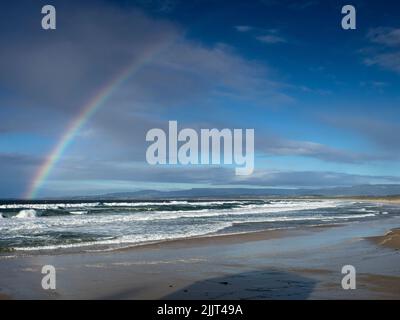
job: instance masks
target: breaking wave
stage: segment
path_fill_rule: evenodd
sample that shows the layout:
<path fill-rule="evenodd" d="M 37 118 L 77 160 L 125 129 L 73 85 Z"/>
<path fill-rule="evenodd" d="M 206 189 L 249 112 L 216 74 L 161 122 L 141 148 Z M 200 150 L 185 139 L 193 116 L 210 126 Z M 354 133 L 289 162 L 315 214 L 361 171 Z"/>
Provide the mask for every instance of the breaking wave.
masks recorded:
<path fill-rule="evenodd" d="M 17 218 L 36 218 L 37 216 L 36 211 L 33 209 L 29 209 L 27 210 L 23 210 L 19 211 L 19 213 L 14 217 Z"/>

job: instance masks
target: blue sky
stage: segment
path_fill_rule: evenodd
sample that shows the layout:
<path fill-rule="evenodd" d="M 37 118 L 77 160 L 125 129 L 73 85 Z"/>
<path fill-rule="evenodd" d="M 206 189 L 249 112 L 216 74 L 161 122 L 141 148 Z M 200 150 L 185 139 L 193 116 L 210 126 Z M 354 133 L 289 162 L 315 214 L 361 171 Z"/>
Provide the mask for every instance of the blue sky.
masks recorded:
<path fill-rule="evenodd" d="M 148 51 L 153 53 L 151 59 L 119 86 L 80 131 L 59 160 L 40 190 L 39 196 L 62 196 L 151 189 L 167 190 L 196 187 L 323 187 L 372 183 L 399 183 L 400 133 L 400 5 L 393 1 L 351 1 L 357 11 L 357 30 L 341 29 L 341 7 L 349 3 L 342 1 L 294 1 L 256 0 L 252 1 L 158 0 L 114 1 L 50 1 L 57 9 L 57 31 L 43 31 L 40 27 L 42 5 L 50 2 L 17 0 L 4 5 L 0 19 L 0 36 L 4 45 L 0 53 L 0 170 L 1 176 L 0 197 L 22 197 L 35 175 L 68 126 L 89 99 L 123 69 Z M 150 128 L 167 126 L 169 120 L 177 120 L 181 128 L 255 128 L 256 167 L 253 175 L 239 179 L 230 166 L 149 166 L 145 160 L 146 144 L 145 135 Z M 166 43 L 162 50 L 153 52 L 158 43 Z"/>

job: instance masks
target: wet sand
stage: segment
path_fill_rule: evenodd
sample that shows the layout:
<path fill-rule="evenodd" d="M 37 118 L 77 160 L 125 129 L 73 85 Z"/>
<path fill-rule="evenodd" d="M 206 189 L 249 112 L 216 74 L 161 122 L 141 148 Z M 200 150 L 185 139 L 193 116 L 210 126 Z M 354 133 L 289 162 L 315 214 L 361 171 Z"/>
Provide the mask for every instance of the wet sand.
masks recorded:
<path fill-rule="evenodd" d="M 0 298 L 29 299 L 400 299 L 400 269 L 400 256 L 397 251 L 378 244 L 369 237 L 383 235 L 394 225 L 400 225 L 400 218 L 345 225 L 325 226 L 286 230 L 264 231 L 245 234 L 210 237 L 171 241 L 110 252 L 55 253 L 22 255 L 3 254 L 0 258 Z M 57 271 L 57 290 L 46 291 L 41 288 L 41 267 L 48 264 L 53 265 Z M 342 266 L 352 264 L 357 269 L 357 290 L 342 290 Z"/>
<path fill-rule="evenodd" d="M 328 224 L 323 225 L 318 225 L 302 228 L 275 230 L 266 230 L 242 233 L 230 234 L 223 234 L 200 236 L 184 239 L 168 240 L 160 242 L 144 244 L 137 246 L 118 249 L 116 251 L 151 249 L 158 248 L 158 249 L 167 248 L 182 248 L 196 246 L 194 247 L 202 246 L 236 244 L 247 242 L 254 242 L 266 240 L 278 239 L 284 237 L 293 237 L 308 234 L 311 232 L 317 232 L 325 228 L 331 228 L 340 227 L 341 224 Z"/>
<path fill-rule="evenodd" d="M 396 196 L 394 197 L 359 197 L 361 198 L 353 197 L 345 199 L 347 200 L 353 200 L 365 202 L 369 202 L 387 204 L 400 204 L 400 197 Z"/>
<path fill-rule="evenodd" d="M 369 237 L 372 241 L 379 245 L 397 250 L 400 250 L 400 229 L 394 229 L 382 236 L 373 237 Z"/>

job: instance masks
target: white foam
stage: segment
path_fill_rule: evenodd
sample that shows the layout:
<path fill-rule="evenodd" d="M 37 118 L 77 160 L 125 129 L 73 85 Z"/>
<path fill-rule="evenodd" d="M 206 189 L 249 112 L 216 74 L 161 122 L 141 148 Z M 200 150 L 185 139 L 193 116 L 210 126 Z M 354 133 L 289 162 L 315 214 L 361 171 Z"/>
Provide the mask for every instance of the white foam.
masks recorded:
<path fill-rule="evenodd" d="M 362 218 L 375 216 L 375 214 L 366 214 L 362 215 L 359 214 L 355 215 L 346 215 L 324 216 L 320 216 L 322 215 L 310 217 L 309 216 L 305 217 L 282 216 L 271 218 L 257 217 L 244 220 L 237 220 L 233 221 L 234 224 L 251 223 L 257 223 L 280 222 L 303 221 L 314 221 L 318 220 L 327 221 L 333 220 L 350 219 Z"/>
<path fill-rule="evenodd" d="M 369 208 L 359 211 L 348 202 L 333 200 L 312 200 L 282 199 L 259 203 L 244 200 L 236 201 L 219 201 L 193 202 L 181 201 L 150 202 L 125 202 L 89 203 L 90 207 L 97 206 L 95 214 L 88 214 L 87 203 L 63 204 L 72 215 L 53 215 L 45 218 L 29 219 L 37 216 L 35 209 L 31 208 L 24 208 L 14 217 L 20 219 L 2 219 L 0 226 L 0 235 L 8 238 L 17 237 L 33 237 L 37 235 L 42 239 L 41 233 L 49 231 L 57 233 L 70 232 L 85 233 L 105 236 L 95 241 L 70 244 L 50 245 L 43 240 L 43 246 L 18 248 L 18 250 L 48 250 L 91 246 L 96 245 L 113 248 L 122 245 L 129 246 L 144 243 L 206 235 L 239 223 L 256 222 L 281 222 L 291 227 L 290 221 L 324 221 L 339 222 L 345 219 L 360 219 L 374 216 L 382 212 L 373 211 Z M 154 211 L 121 209 L 125 206 L 147 206 L 158 205 L 160 210 Z M 225 203 L 234 203 L 240 206 L 228 209 L 205 207 Z M 164 206 L 175 205 L 187 205 L 194 206 L 188 210 L 183 210 L 178 206 L 173 210 L 164 210 Z M 61 206 L 58 204 L 52 204 L 52 208 Z M 328 210 L 338 206 L 339 210 Z M 120 208 L 112 211 L 113 206 Z"/>
<path fill-rule="evenodd" d="M 17 218 L 35 218 L 37 215 L 35 210 L 33 209 L 30 209 L 26 210 L 22 210 L 14 217 Z"/>
<path fill-rule="evenodd" d="M 249 206 L 240 208 L 215 210 L 213 209 L 207 209 L 188 211 L 163 211 L 141 212 L 126 214 L 126 213 L 114 215 L 92 215 L 78 214 L 70 216 L 47 217 L 44 228 L 77 227 L 101 225 L 113 225 L 121 223 L 125 224 L 130 222 L 141 221 L 154 221 L 171 220 L 183 218 L 205 218 L 209 217 L 216 218 L 220 217 L 225 218 L 230 216 L 253 215 L 264 215 L 269 214 L 297 212 L 297 211 L 314 209 L 335 207 L 338 203 L 327 201 L 322 201 L 310 203 L 302 201 L 297 201 L 288 207 L 287 204 L 276 205 L 271 206 L 267 204 Z M 35 226 L 30 226 L 32 229 L 40 226 L 35 222 Z"/>
<path fill-rule="evenodd" d="M 75 215 L 83 215 L 87 214 L 88 211 L 79 210 L 77 211 L 69 211 L 70 214 Z"/>
<path fill-rule="evenodd" d="M 157 206 L 178 205 L 201 206 L 217 205 L 232 204 L 240 204 L 244 202 L 242 201 L 219 201 L 199 202 L 177 201 L 167 201 L 163 202 L 107 202 L 103 203 L 104 206 L 111 207 L 130 207 L 153 206 Z"/>
<path fill-rule="evenodd" d="M 114 239 L 85 242 L 70 244 L 51 245 L 34 247 L 25 247 L 13 248 L 17 251 L 32 251 L 45 250 L 68 249 L 84 247 L 88 247 L 96 245 L 132 245 L 178 239 L 182 239 L 205 235 L 217 232 L 233 225 L 230 221 L 225 223 L 220 223 L 212 225 L 203 226 L 203 228 L 199 229 L 194 226 L 189 230 L 182 230 L 178 232 L 170 234 L 139 234 L 125 235 Z"/>
<path fill-rule="evenodd" d="M 102 204 L 107 207 L 135 207 L 142 206 L 161 205 L 167 205 L 171 203 L 155 202 L 106 202 Z"/>
<path fill-rule="evenodd" d="M 5 209 L 39 209 L 43 210 L 50 209 L 67 208 L 88 207 L 94 207 L 99 205 L 98 201 L 97 203 L 66 203 L 44 204 L 6 204 L 0 205 L 0 208 Z"/>

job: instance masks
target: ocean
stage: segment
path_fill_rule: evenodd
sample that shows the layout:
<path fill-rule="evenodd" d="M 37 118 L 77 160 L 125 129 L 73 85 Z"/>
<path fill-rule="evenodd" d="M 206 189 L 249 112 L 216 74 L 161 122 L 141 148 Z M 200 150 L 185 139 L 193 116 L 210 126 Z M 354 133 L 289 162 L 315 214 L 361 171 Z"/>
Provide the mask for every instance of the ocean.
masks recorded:
<path fill-rule="evenodd" d="M 308 226 L 332 224 L 353 223 L 366 220 L 383 219 L 400 214 L 400 207 L 394 205 L 342 200 L 312 199 L 270 199 L 266 200 L 181 200 L 159 201 L 73 202 L 0 203 L 0 252 L 36 252 L 40 250 L 108 250 L 167 240 L 222 234 L 230 234 L 266 230 L 284 229 Z"/>

